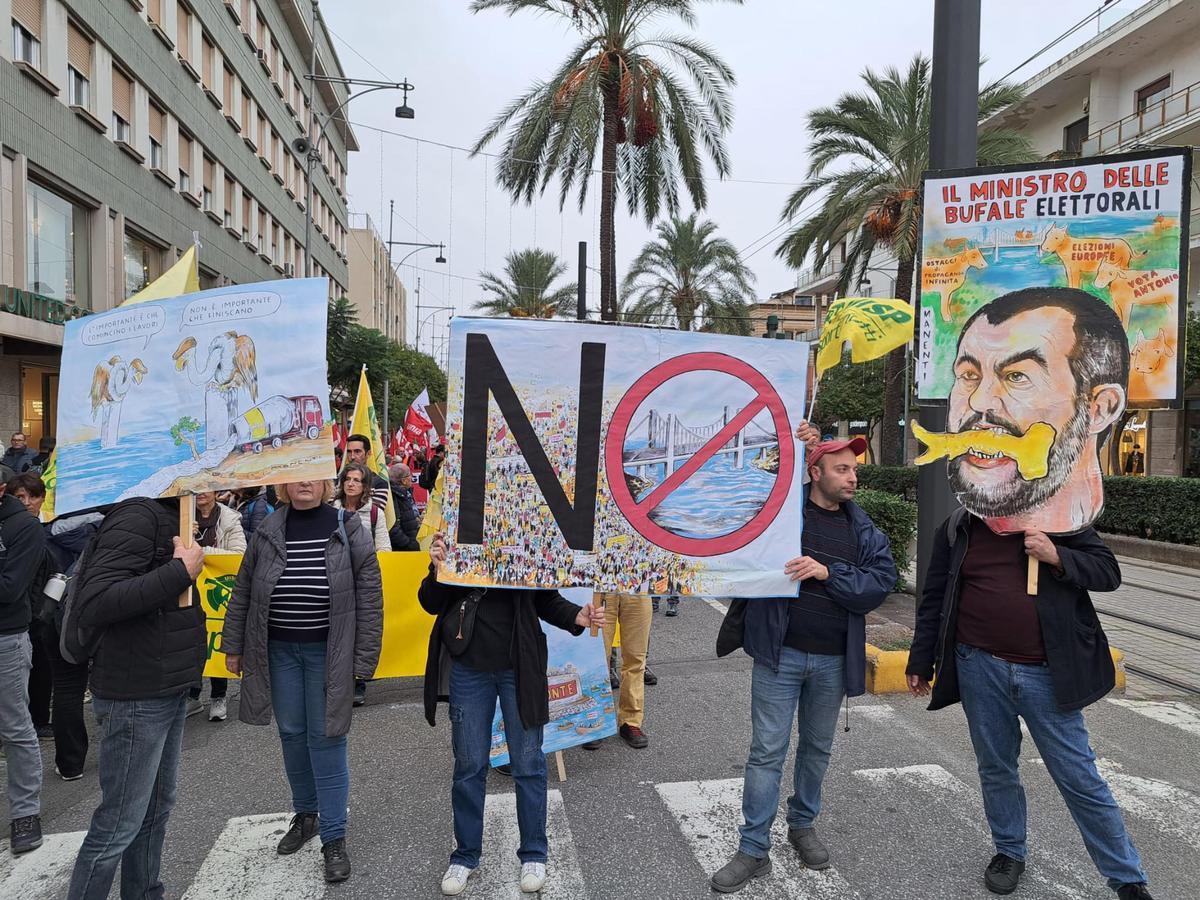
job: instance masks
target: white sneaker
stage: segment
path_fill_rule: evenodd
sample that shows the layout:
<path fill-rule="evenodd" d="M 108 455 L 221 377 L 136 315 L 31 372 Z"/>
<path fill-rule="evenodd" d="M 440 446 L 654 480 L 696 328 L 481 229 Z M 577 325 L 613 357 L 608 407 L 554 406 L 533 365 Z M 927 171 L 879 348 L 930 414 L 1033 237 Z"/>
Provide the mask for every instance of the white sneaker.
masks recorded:
<path fill-rule="evenodd" d="M 533 862 L 522 863 L 521 871 L 520 890 L 525 893 L 535 893 L 542 890 L 547 878 L 547 871 L 545 863 Z"/>
<path fill-rule="evenodd" d="M 227 718 L 227 702 L 225 697 L 212 699 L 209 714 L 209 721 L 225 721 Z"/>
<path fill-rule="evenodd" d="M 469 879 L 474 873 L 474 869 L 458 864 L 451 864 L 448 868 L 441 883 L 441 894 L 448 896 L 456 896 L 462 893 L 466 887 Z"/>

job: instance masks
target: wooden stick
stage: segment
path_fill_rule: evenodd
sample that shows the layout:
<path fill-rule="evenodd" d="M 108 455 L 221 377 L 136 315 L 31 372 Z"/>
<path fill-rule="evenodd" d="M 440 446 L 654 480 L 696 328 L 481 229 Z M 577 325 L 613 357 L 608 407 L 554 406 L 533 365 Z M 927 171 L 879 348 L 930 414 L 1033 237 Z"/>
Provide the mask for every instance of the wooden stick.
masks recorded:
<path fill-rule="evenodd" d="M 1027 594 L 1030 596 L 1036 596 L 1038 592 L 1039 562 L 1035 557 L 1029 555 L 1028 560 L 1027 583 Z"/>
<path fill-rule="evenodd" d="M 595 604 L 598 598 L 599 599 L 601 608 L 606 608 L 606 600 L 603 599 L 604 595 L 593 593 L 593 607 Z M 589 626 L 590 636 L 595 637 L 599 632 L 599 628 L 593 624 Z"/>
<path fill-rule="evenodd" d="M 193 545 L 196 516 L 195 495 L 187 494 L 180 497 L 180 538 L 184 547 L 189 547 Z M 178 604 L 180 608 L 186 608 L 192 606 L 192 588 L 190 587 L 180 596 Z"/>
<path fill-rule="evenodd" d="M 559 780 L 561 784 L 567 780 L 565 768 L 563 752 L 561 750 L 555 752 L 554 756 L 556 761 Z"/>

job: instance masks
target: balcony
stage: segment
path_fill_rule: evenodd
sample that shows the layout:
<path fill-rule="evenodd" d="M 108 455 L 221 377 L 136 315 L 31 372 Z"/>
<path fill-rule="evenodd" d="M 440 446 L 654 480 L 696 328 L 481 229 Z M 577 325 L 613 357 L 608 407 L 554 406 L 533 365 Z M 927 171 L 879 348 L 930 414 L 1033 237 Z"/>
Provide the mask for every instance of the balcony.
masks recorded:
<path fill-rule="evenodd" d="M 1082 155 L 1086 157 L 1125 149 L 1149 133 L 1169 127 L 1178 128 L 1200 121 L 1200 81 L 1178 91 L 1162 100 L 1106 126 L 1086 139 L 1082 146 Z"/>
<path fill-rule="evenodd" d="M 821 266 L 801 271 L 797 276 L 796 289 L 796 294 L 822 293 L 819 288 L 833 285 L 829 284 L 840 275 L 845 262 L 832 256 Z"/>

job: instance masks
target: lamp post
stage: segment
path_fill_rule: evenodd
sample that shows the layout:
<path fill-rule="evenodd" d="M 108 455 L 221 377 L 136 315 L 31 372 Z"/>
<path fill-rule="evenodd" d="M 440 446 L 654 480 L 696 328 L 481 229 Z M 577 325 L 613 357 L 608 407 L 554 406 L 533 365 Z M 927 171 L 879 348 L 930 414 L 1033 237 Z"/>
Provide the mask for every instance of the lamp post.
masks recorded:
<path fill-rule="evenodd" d="M 424 319 L 420 318 L 420 313 L 421 307 L 418 295 L 416 331 L 414 346 L 420 352 L 420 333 L 422 324 L 435 316 L 440 312 L 445 311 L 456 311 L 456 307 L 446 305 L 433 307 L 425 306 L 425 310 L 433 310 Z"/>
<path fill-rule="evenodd" d="M 389 240 L 385 242 L 388 246 L 389 258 L 392 246 L 406 246 L 415 248 L 405 255 L 393 268 L 397 273 L 406 260 L 416 253 L 426 249 L 438 248 L 439 253 L 435 260 L 436 264 L 446 264 L 447 260 L 444 254 L 444 243 L 405 242 Z M 419 351 L 420 325 L 420 279 L 418 276 L 416 292 L 416 314 L 418 318 L 414 343 L 414 348 Z"/>

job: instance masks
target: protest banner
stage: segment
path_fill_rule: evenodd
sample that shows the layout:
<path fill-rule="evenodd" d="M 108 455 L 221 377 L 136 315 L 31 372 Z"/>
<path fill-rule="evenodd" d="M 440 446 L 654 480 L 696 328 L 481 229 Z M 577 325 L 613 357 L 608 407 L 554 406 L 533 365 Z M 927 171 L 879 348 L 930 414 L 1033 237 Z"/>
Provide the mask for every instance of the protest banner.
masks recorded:
<path fill-rule="evenodd" d="M 458 318 L 452 320 L 444 505 L 449 551 L 438 577 L 450 583 L 531 587 L 595 586 L 596 590 L 648 594 L 657 583 L 668 583 L 671 593 L 743 597 L 788 595 L 795 591 L 782 566 L 797 553 L 801 513 L 802 448 L 795 446 L 792 420 L 802 417 L 809 352 L 806 343 L 566 322 Z"/>
<path fill-rule="evenodd" d="M 544 728 L 542 749 L 546 755 L 617 734 L 617 721 L 603 637 L 586 633 L 576 636 L 540 621 L 547 643 L 548 655 L 547 674 L 550 718 Z M 508 764 L 510 760 L 502 711 L 498 701 L 492 731 L 490 762 L 492 767 Z M 562 590 L 563 596 L 582 607 L 592 601 L 593 593 L 589 587 Z"/>
<path fill-rule="evenodd" d="M 422 676 L 425 670 L 429 636 L 434 619 L 421 608 L 417 599 L 417 591 L 428 570 L 430 560 L 427 553 L 417 552 L 378 553 L 383 585 L 384 608 L 382 650 L 374 678 Z M 207 677 L 233 677 L 226 668 L 221 639 L 226 609 L 231 598 L 242 554 L 210 554 L 205 558 L 203 571 L 196 584 L 207 626 L 206 663 L 203 674 Z"/>
<path fill-rule="evenodd" d="M 60 514 L 133 497 L 176 497 L 205 491 L 332 477 L 335 471 L 331 436 L 325 355 L 326 283 L 322 278 L 234 286 L 116 308 L 69 323 L 65 329 L 58 426 L 56 509 Z"/>

